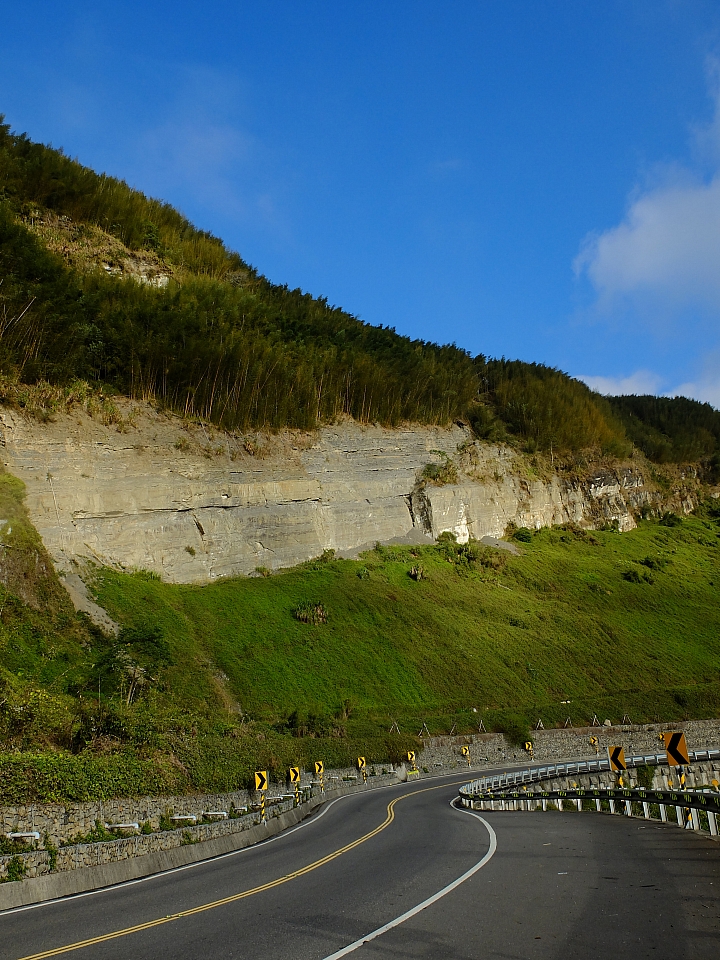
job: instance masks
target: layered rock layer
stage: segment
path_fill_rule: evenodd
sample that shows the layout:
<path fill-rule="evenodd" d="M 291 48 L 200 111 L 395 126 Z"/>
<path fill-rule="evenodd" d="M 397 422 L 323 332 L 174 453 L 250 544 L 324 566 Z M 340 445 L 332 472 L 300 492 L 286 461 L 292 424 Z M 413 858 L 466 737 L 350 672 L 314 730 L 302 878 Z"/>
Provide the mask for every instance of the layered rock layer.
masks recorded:
<path fill-rule="evenodd" d="M 389 429 L 347 422 L 323 428 L 314 434 L 293 433 L 251 439 L 211 433 L 208 428 L 127 404 L 122 416 L 105 425 L 82 411 L 61 414 L 45 425 L 6 408 L 0 412 L 0 433 L 6 469 L 26 483 L 29 514 L 59 569 L 71 570 L 74 561 L 87 559 L 126 569 L 147 569 L 170 581 L 188 583 L 294 565 L 330 549 L 349 556 L 378 541 L 426 541 L 449 529 L 462 541 L 502 536 L 510 523 L 533 528 L 570 521 L 588 527 L 615 521 L 622 531 L 634 527 L 633 512 L 655 497 L 636 468 L 604 469 L 588 479 L 571 481 L 554 474 L 541 479 L 513 449 L 473 441 L 467 429 L 457 424 L 447 429 L 419 426 Z M 441 463 L 450 456 L 458 466 L 457 482 L 433 486 L 422 479 L 427 463 Z"/>

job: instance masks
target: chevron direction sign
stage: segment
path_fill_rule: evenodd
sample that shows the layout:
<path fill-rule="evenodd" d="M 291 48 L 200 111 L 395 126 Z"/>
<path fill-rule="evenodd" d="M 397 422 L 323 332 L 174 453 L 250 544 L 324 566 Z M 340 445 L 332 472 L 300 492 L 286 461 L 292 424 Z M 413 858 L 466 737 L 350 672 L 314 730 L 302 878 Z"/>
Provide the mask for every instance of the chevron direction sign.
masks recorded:
<path fill-rule="evenodd" d="M 611 770 L 615 772 L 621 772 L 627 769 L 624 752 L 624 748 L 621 746 L 608 746 L 607 751 Z"/>
<path fill-rule="evenodd" d="M 268 784 L 268 776 L 267 771 L 256 771 L 255 774 L 255 789 L 261 791 L 267 790 Z"/>
<path fill-rule="evenodd" d="M 665 746 L 668 764 L 672 766 L 690 765 L 689 753 L 684 733 L 680 731 L 675 732 L 664 732 L 662 736 Z"/>

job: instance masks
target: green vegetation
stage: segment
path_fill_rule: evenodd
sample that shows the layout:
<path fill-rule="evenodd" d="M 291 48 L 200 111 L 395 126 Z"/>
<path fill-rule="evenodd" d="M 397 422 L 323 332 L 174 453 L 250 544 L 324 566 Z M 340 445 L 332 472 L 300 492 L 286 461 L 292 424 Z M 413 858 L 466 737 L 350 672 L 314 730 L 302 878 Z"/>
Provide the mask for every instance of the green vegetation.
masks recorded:
<path fill-rule="evenodd" d="M 149 199 L 120 181 L 93 172 L 57 151 L 14 135 L 0 122 L 0 374 L 26 382 L 70 383 L 74 378 L 103 383 L 129 396 L 152 398 L 177 410 L 233 428 L 296 426 L 304 429 L 347 413 L 359 420 L 392 424 L 404 420 L 446 422 L 470 404 L 476 389 L 471 357 L 454 346 L 441 347 L 401 337 L 389 328 L 369 326 L 324 300 L 268 282 L 217 239 L 195 228 L 168 205 Z M 49 251 L 31 225 L 47 211 L 103 231 L 122 243 L 126 254 L 151 250 L 172 279 L 164 289 L 108 274 L 101 264 L 89 271 L 69 267 L 61 255 Z"/>
<path fill-rule="evenodd" d="M 151 400 L 187 416 L 200 417 L 232 430 L 310 428 L 343 416 L 390 425 L 408 421 L 444 424 L 459 418 L 470 422 L 479 438 L 514 443 L 555 456 L 587 450 L 615 456 L 629 456 L 633 443 L 658 461 L 709 460 L 709 478 L 718 477 L 718 412 L 691 401 L 648 398 L 602 398 L 559 370 L 536 364 L 469 356 L 465 350 L 400 337 L 391 327 L 373 327 L 321 298 L 271 283 L 214 236 L 193 226 L 168 204 L 148 198 L 119 180 L 92 171 L 57 150 L 12 133 L 0 118 L 0 397 L 45 417 L 60 404 L 91 401 L 112 419 L 110 392 Z M 428 482 L 453 482 L 453 464 L 429 466 Z"/>
<path fill-rule="evenodd" d="M 0 882 L 15 882 L 22 881 L 27 871 L 27 866 L 22 858 L 18 856 L 13 856 L 7 864 L 7 872 L 6 877 L 0 879 Z"/>
<path fill-rule="evenodd" d="M 630 450 L 622 423 L 615 417 L 608 401 L 592 391 L 584 384 L 555 369 L 539 364 L 517 361 L 488 359 L 481 355 L 474 360 L 479 386 L 479 399 L 483 402 L 470 412 L 471 423 L 480 438 L 496 442 L 506 440 L 509 433 L 522 439 L 528 451 L 542 450 L 556 453 L 592 449 L 616 456 L 625 456 Z"/>
<path fill-rule="evenodd" d="M 156 580 L 101 571 L 97 587 L 100 600 L 115 617 L 130 625 L 148 617 L 160 625 L 172 648 L 188 652 L 174 664 L 173 692 L 191 687 L 201 658 L 217 665 L 226 677 L 227 688 L 246 716 L 288 731 L 315 725 L 350 737 L 373 731 L 390 716 L 407 732 L 417 732 L 425 719 L 434 730 L 448 729 L 452 717 L 471 730 L 474 705 L 487 725 L 509 725 L 513 717 L 554 723 L 570 716 L 576 725 L 588 722 L 596 712 L 618 718 L 628 712 L 634 720 L 715 714 L 720 706 L 720 603 L 716 585 L 720 580 L 720 523 L 710 512 L 671 528 L 648 520 L 632 533 L 596 532 L 591 535 L 572 528 L 539 531 L 522 544 L 523 555 L 516 557 L 472 543 L 462 546 L 447 537 L 433 547 L 375 549 L 361 559 L 368 578 L 358 579 L 359 562 L 335 560 L 262 578 L 239 579 L 202 587 L 169 586 Z M 292 615 L 309 590 L 333 615 L 317 626 L 298 622 Z M 408 574 L 421 563 L 424 577 L 415 580 Z M 348 719 L 338 719 L 343 703 Z"/>
<path fill-rule="evenodd" d="M 116 664 L 101 675 L 102 704 L 93 698 L 94 672 L 77 700 L 93 718 L 94 734 L 76 751 L 6 755 L 0 767 L 0 796 L 7 800 L 106 797 L 131 793 L 230 788 L 245 783 L 260 763 L 279 775 L 292 762 L 350 763 L 358 752 L 376 760 L 401 756 L 425 722 L 432 733 L 475 730 L 479 721 L 521 743 L 539 716 L 547 726 L 567 720 L 582 726 L 595 715 L 619 720 L 626 712 L 635 721 L 719 715 L 720 611 L 716 585 L 720 576 L 720 515 L 706 508 L 675 528 L 647 520 L 633 533 L 597 532 L 591 535 L 571 527 L 539 531 L 522 542 L 523 555 L 516 557 L 475 544 L 459 545 L 448 535 L 433 547 L 373 549 L 360 562 L 327 559 L 266 578 L 237 579 L 202 587 L 169 586 L 147 575 L 98 571 L 98 598 L 124 625 L 124 641 L 98 641 L 82 655 L 96 663 L 117 642 L 148 645 L 148 622 L 157 627 L 149 646 L 155 651 L 160 635 L 172 656 L 155 657 L 151 680 L 128 705 L 126 671 Z M 314 625 L 294 617 L 308 588 L 332 611 L 332 618 Z M 408 575 L 421 562 L 424 574 L 419 580 Z M 388 733 L 396 719 L 403 735 Z"/>
<path fill-rule="evenodd" d="M 102 633 L 76 614 L 68 596 L 58 579 L 36 531 L 28 520 L 23 504 L 24 489 L 21 482 L 0 470 L 0 742 L 16 750 L 29 749 L 58 744 L 69 746 L 72 738 L 71 721 L 74 710 L 83 711 L 77 696 L 87 684 L 91 672 L 86 651 L 105 641 Z"/>
<path fill-rule="evenodd" d="M 672 398 L 649 396 L 624 396 L 609 398 L 611 407 L 622 421 L 630 439 L 650 459 L 658 463 L 673 462 L 691 462 L 711 457 L 712 479 L 715 483 L 720 477 L 720 413 L 707 403 L 702 403 L 682 397 Z"/>

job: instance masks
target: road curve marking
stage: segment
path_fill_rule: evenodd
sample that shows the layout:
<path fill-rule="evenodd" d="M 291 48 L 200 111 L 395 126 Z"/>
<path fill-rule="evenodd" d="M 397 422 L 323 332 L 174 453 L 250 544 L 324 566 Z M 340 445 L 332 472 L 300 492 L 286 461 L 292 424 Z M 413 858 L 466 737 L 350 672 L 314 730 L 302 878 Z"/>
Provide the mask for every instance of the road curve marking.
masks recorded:
<path fill-rule="evenodd" d="M 396 918 L 334 953 L 324 958 L 324 960 L 337 960 L 353 952 L 374 939 L 405 922 L 450 893 L 480 870 L 492 858 L 497 848 L 497 839 L 494 830 L 486 820 L 477 814 L 464 810 L 460 812 L 468 813 L 481 821 L 488 831 L 490 843 L 487 853 L 471 868 L 455 880 L 425 900 Z"/>
<path fill-rule="evenodd" d="M 374 837 L 387 828 L 395 818 L 394 807 L 400 801 L 414 795 L 444 788 L 446 784 L 416 790 L 396 798 L 389 803 L 385 820 L 370 832 L 320 859 L 293 872 L 245 891 L 170 915 L 101 935 L 43 951 L 20 958 L 18 960 L 43 960 L 140 932 L 183 918 L 199 914 L 218 907 L 224 906 L 274 888 L 304 875 L 328 863 Z"/>

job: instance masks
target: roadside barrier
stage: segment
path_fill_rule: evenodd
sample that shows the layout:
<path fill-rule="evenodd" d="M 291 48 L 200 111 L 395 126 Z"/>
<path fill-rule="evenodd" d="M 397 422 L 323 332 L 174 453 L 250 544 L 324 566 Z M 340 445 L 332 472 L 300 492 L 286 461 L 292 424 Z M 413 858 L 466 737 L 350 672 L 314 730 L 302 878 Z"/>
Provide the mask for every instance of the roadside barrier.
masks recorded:
<path fill-rule="evenodd" d="M 459 791 L 462 806 L 478 810 L 563 810 L 566 802 L 572 803 L 578 812 L 585 810 L 640 817 L 674 823 L 684 828 L 708 833 L 713 837 L 718 837 L 717 817 L 720 813 L 720 793 L 717 789 L 675 790 L 592 786 L 586 787 L 575 784 L 559 789 L 542 790 L 532 785 L 544 780 L 610 771 L 609 760 L 594 759 L 527 769 L 497 776 L 478 779 L 462 786 Z M 664 754 L 627 757 L 627 767 L 658 766 L 667 762 Z M 720 748 L 689 752 L 691 763 L 720 760 Z"/>

